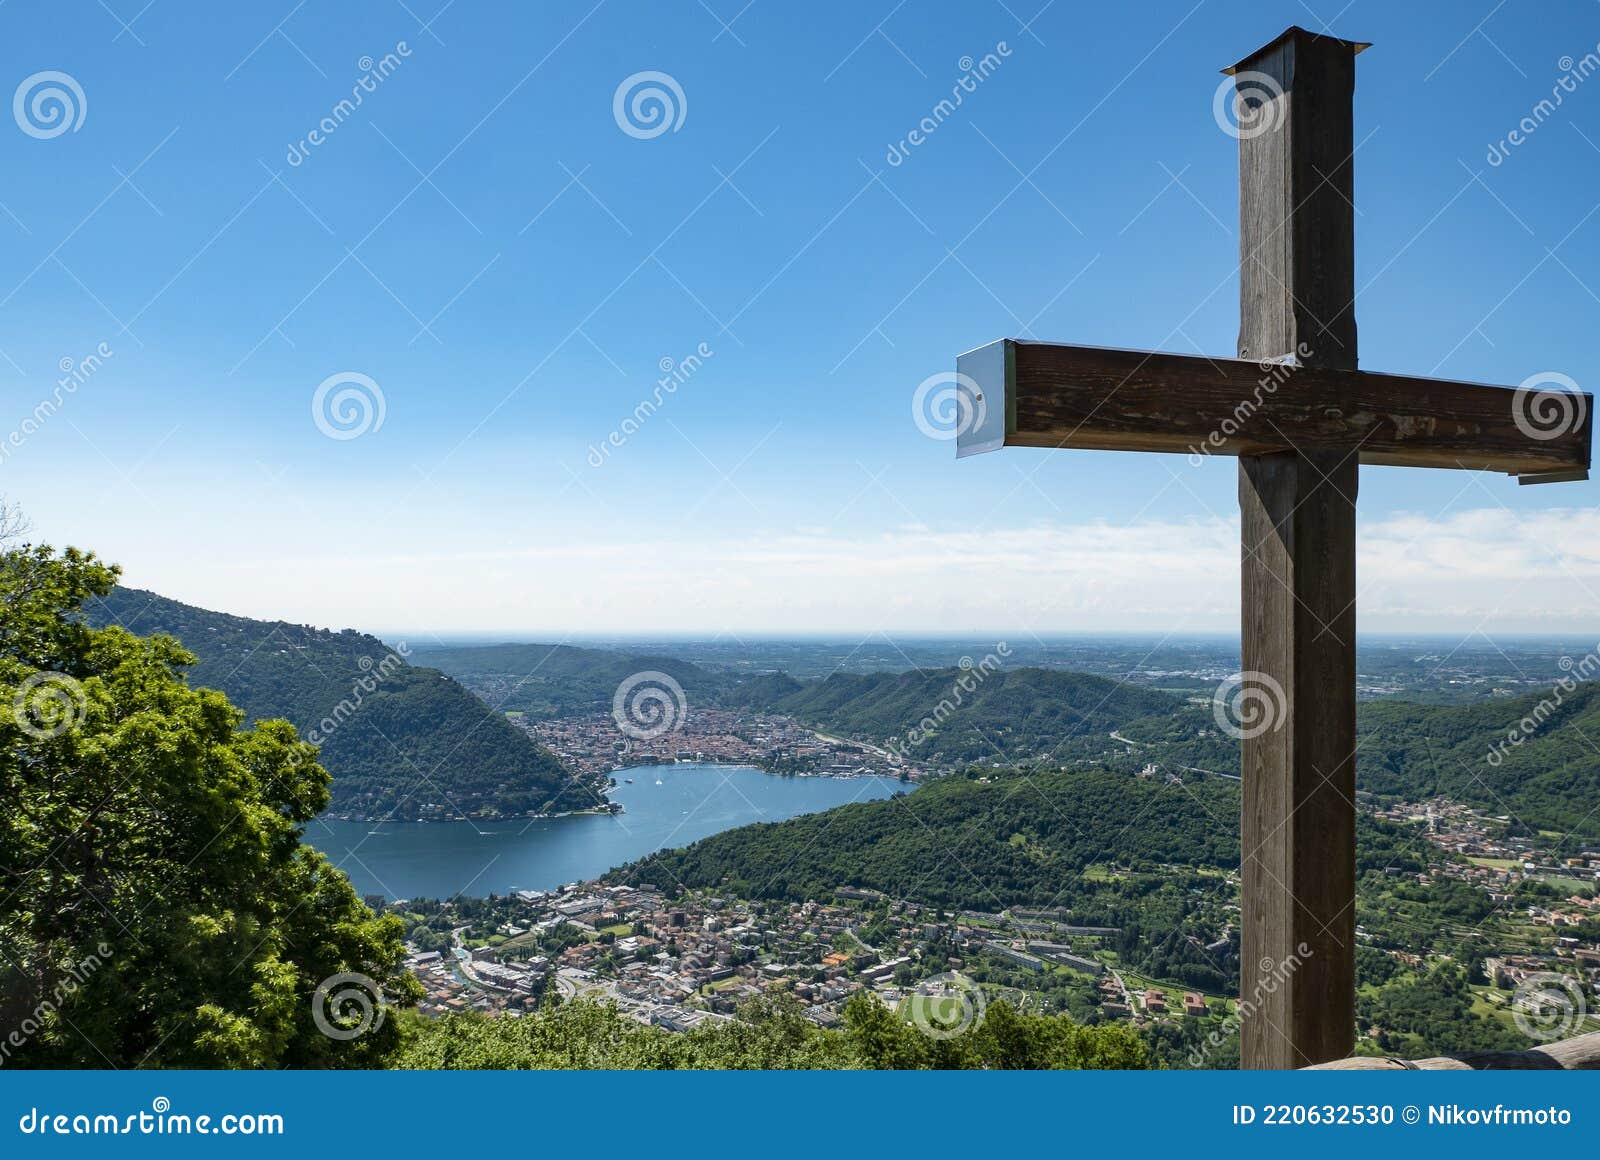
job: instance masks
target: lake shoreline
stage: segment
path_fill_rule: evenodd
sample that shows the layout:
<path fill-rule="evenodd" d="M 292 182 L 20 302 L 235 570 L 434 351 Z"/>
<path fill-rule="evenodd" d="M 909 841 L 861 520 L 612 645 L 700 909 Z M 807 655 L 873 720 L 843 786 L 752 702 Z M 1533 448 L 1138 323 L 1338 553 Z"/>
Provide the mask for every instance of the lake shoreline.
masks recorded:
<path fill-rule="evenodd" d="M 605 806 L 551 813 L 499 814 L 461 814 L 453 818 L 423 819 L 378 819 L 330 810 L 318 815 L 317 820 L 373 825 L 409 825 L 448 824 L 462 821 L 485 822 L 549 820 L 572 817 L 595 816 L 617 816 L 627 812 L 622 803 L 608 800 Z M 663 762 L 618 768 L 604 775 L 611 781 L 606 793 L 617 789 L 617 775 L 622 773 L 689 766 L 740 769 L 778 778 L 817 779 L 848 781 L 861 779 L 891 780 L 876 774 L 795 772 L 774 770 L 746 761 L 721 761 L 709 758 L 703 761 Z M 919 783 L 903 782 L 908 791 Z"/>
<path fill-rule="evenodd" d="M 866 776 L 802 776 L 769 772 L 748 764 L 680 762 L 630 767 L 615 771 L 612 801 L 620 810 L 590 810 L 540 817 L 512 816 L 420 821 L 379 821 L 321 815 L 305 826 L 305 840 L 347 874 L 360 893 L 389 898 L 484 896 L 528 889 L 543 890 L 600 877 L 612 868 L 751 823 L 779 821 L 863 800 L 879 800 L 916 788 L 896 780 Z"/>

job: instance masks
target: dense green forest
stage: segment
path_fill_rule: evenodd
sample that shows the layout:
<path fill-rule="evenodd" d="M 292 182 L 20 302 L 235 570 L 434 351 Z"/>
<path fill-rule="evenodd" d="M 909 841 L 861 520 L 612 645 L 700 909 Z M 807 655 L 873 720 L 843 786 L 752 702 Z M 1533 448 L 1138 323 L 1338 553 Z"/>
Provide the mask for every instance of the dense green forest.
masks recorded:
<path fill-rule="evenodd" d="M 867 888 L 936 906 L 993 909 L 1014 906 L 1068 906 L 1081 911 L 1095 886 L 1083 873 L 1097 863 L 1232 870 L 1238 866 L 1239 786 L 1233 781 L 1200 777 L 1182 785 L 1135 778 L 1105 770 L 1008 772 L 975 770 L 935 781 L 911 794 L 848 805 L 779 822 L 743 826 L 611 871 L 608 880 L 675 883 L 685 887 L 726 886 L 746 896 L 793 901 L 830 896 L 839 885 Z M 1413 834 L 1363 815 L 1359 820 L 1359 868 L 1417 870 L 1425 864 Z"/>
<path fill-rule="evenodd" d="M 1360 785 L 1369 791 L 1418 797 L 1438 793 L 1475 804 L 1494 814 L 1510 814 L 1516 827 L 1573 835 L 1569 845 L 1593 844 L 1600 832 L 1600 682 L 1574 682 L 1570 690 L 1556 685 L 1549 693 L 1501 701 L 1432 708 L 1396 702 L 1377 702 L 1362 706 L 1360 725 L 1365 742 L 1359 766 Z"/>
<path fill-rule="evenodd" d="M 710 1022 L 685 1033 L 640 1024 L 607 1006 L 579 1000 L 518 1019 L 457 1015 L 438 1020 L 408 1019 L 397 1067 L 426 1069 L 494 1068 L 689 1069 L 1144 1069 L 1151 1063 L 1137 1034 L 1128 1026 L 1083 1027 L 1065 1016 L 1019 1013 L 1002 1001 L 989 1004 L 981 1022 L 956 1037 L 930 1036 L 869 996 L 857 995 L 846 1005 L 840 1029 L 823 1029 L 805 1017 L 799 1004 L 784 996 L 749 1003 L 734 1019 Z"/>
<path fill-rule="evenodd" d="M 221 693 L 187 686 L 180 672 L 196 660 L 169 637 L 140 638 L 118 626 L 90 627 L 79 613 L 86 602 L 109 595 L 117 573 L 88 553 L 22 544 L 0 551 L 0 828 L 0 1021 L 5 1065 L 63 1067 L 264 1067 L 373 1066 L 396 1050 L 398 1028 L 392 1024 L 358 1037 L 325 1035 L 311 1009 L 321 982 L 352 975 L 404 1005 L 422 992 L 402 965 L 401 922 L 375 917 L 325 857 L 301 843 L 302 826 L 328 804 L 328 774 L 286 721 L 262 721 L 251 727 Z M 349 1027 L 349 1008 L 339 1004 L 321 1012 L 322 1026 Z"/>
<path fill-rule="evenodd" d="M 1521 828 L 1565 837 L 1574 848 L 1600 838 L 1600 685 L 1573 680 L 1545 693 L 1451 705 L 1425 705 L 1395 701 L 1363 701 L 1358 708 L 1358 788 L 1417 801 L 1440 793 L 1498 814 L 1510 814 Z M 910 757 L 940 764 L 1099 761 L 1121 758 L 1121 769 L 1155 762 L 1166 770 L 1232 772 L 1239 768 L 1238 742 L 1218 727 L 1212 707 L 1153 690 L 1055 670 L 1021 669 L 998 672 L 977 683 L 920 745 L 906 747 Z M 778 678 L 761 678 L 767 708 L 846 736 L 880 743 L 902 739 L 949 693 L 962 670 L 949 669 L 923 673 L 840 675 L 789 689 Z"/>
<path fill-rule="evenodd" d="M 339 632 L 276 621 L 261 621 L 198 609 L 148 592 L 119 587 L 85 605 L 91 625 L 117 624 L 139 635 L 165 634 L 176 638 L 199 659 L 186 671 L 191 686 L 218 689 L 253 720 L 284 718 L 321 745 L 321 761 L 333 775 L 331 809 L 337 813 L 401 820 L 490 812 L 517 814 L 591 808 L 601 800 L 595 791 L 575 781 L 554 756 L 452 678 L 435 669 L 415 667 L 378 638 L 348 630 Z"/>
<path fill-rule="evenodd" d="M 1440 793 L 1514 819 L 1525 828 L 1570 836 L 1571 845 L 1589 844 L 1600 838 L 1600 696 L 1600 682 L 1571 680 L 1569 688 L 1556 683 L 1545 693 L 1451 705 L 1424 705 L 1395 701 L 1363 701 L 1358 708 L 1358 788 L 1417 801 Z M 1021 764 L 1045 755 L 1054 760 L 1125 758 L 1124 766 L 1155 762 L 1170 770 L 1237 771 L 1238 742 L 1218 728 L 1212 707 L 1151 690 L 1053 670 L 1021 669 L 995 674 L 978 685 L 924 744 L 908 749 L 912 757 L 946 763 L 1002 761 Z M 838 675 L 776 697 L 767 706 L 815 725 L 861 739 L 883 741 L 903 736 L 948 693 L 959 669 L 919 674 Z M 1127 741 L 1111 739 L 1112 729 Z"/>
<path fill-rule="evenodd" d="M 979 761 L 1012 764 L 1059 752 L 1063 742 L 1090 736 L 1103 746 L 1108 733 L 1133 719 L 1171 711 L 1182 702 L 1160 692 L 1077 673 L 1039 669 L 985 671 L 954 667 L 938 670 L 867 674 L 838 673 L 780 695 L 760 706 L 859 740 L 891 745 L 914 760 L 950 764 Z M 769 691 L 782 693 L 782 683 L 770 682 Z"/>
<path fill-rule="evenodd" d="M 1592 845 L 1600 835 L 1600 709 L 1600 682 L 1572 680 L 1566 687 L 1556 682 L 1544 693 L 1450 705 L 1428 705 L 1382 699 L 1358 704 L 1357 786 L 1363 791 L 1417 801 L 1441 794 L 1512 819 L 1514 833 L 1537 831 L 1558 850 Z M 1121 727 L 1120 733 L 1135 743 L 1130 754 L 1170 766 L 1229 771 L 1238 768 L 1238 742 L 1217 729 L 1209 706 L 1179 704 L 1169 713 L 1132 721 Z"/>

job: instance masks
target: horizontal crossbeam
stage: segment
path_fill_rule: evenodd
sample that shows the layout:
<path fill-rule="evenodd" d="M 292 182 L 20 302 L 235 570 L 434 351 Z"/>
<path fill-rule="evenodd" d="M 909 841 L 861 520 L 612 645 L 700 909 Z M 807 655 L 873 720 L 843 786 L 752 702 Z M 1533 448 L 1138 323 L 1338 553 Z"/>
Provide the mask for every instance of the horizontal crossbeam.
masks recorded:
<path fill-rule="evenodd" d="M 1524 483 L 1588 478 L 1593 414 L 1592 395 L 1540 386 L 1524 389 L 1357 371 L 1005 339 L 958 357 L 957 392 L 960 397 L 957 454 L 965 456 L 1009 446 L 1158 452 L 1234 456 L 1320 449 L 1355 450 L 1361 464 L 1486 470 L 1518 475 Z"/>

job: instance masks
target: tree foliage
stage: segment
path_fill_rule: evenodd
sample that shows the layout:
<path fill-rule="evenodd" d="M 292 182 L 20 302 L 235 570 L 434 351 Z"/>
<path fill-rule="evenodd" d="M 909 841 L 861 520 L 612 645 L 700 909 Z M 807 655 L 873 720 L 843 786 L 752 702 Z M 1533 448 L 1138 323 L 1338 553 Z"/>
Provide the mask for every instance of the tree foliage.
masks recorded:
<path fill-rule="evenodd" d="M 679 883 L 696 888 L 725 884 L 747 896 L 794 901 L 830 897 L 838 886 L 863 887 L 937 906 L 990 909 L 1014 905 L 1071 905 L 1064 895 L 1088 865 L 1105 860 L 1221 867 L 1237 866 L 1238 794 L 1236 784 L 1208 778 L 1180 787 L 1099 770 L 988 774 L 982 780 L 956 776 L 936 780 L 905 796 L 845 806 L 776 823 L 755 824 L 717 834 L 681 850 L 665 851 L 611 873 L 612 880 Z"/>
<path fill-rule="evenodd" d="M 0 900 L 0 1026 L 15 1030 L 2 1046 L 10 1066 L 356 1066 L 382 1061 L 398 1042 L 393 1025 L 345 1041 L 319 1032 L 310 1004 L 320 982 L 342 972 L 359 972 L 402 1004 L 417 995 L 416 981 L 401 971 L 400 921 L 373 917 L 342 874 L 301 842 L 302 825 L 328 804 L 328 775 L 288 722 L 268 720 L 242 729 L 244 715 L 219 692 L 188 687 L 179 673 L 195 659 L 170 637 L 140 638 L 119 627 L 92 627 L 79 613 L 86 601 L 108 594 L 117 570 L 78 550 L 22 545 L 0 551 Z"/>
<path fill-rule="evenodd" d="M 970 1028 L 948 1036 L 931 1036 L 871 996 L 859 994 L 846 1003 L 840 1028 L 824 1029 L 808 1019 L 793 998 L 777 995 L 746 1004 L 735 1019 L 710 1021 L 686 1032 L 671 1032 L 628 1019 L 611 1006 L 579 999 L 520 1019 L 493 1019 L 473 1014 L 408 1020 L 399 1066 L 432 1069 L 1034 1069 L 1141 1069 L 1150 1066 L 1146 1050 L 1131 1028 L 1123 1026 L 1083 1027 L 1064 1016 L 1019 1013 L 1003 1001 L 992 1002 Z"/>
<path fill-rule="evenodd" d="M 747 703 L 758 689 L 771 697 L 759 706 L 852 738 L 894 744 L 913 759 L 943 763 L 982 762 L 1014 763 L 1066 752 L 1068 742 L 1093 737 L 1099 747 L 1119 725 L 1153 714 L 1173 714 L 1183 703 L 1164 693 L 1085 674 L 1033 668 L 987 671 L 952 667 L 934 670 L 868 674 L 838 673 L 801 685 L 771 677 L 757 678 L 725 695 L 728 700 Z"/>
<path fill-rule="evenodd" d="M 516 814 L 590 808 L 602 799 L 563 769 L 560 760 L 453 679 L 435 669 L 413 666 L 378 638 L 349 630 L 333 631 L 278 621 L 255 620 L 196 608 L 143 591 L 119 587 L 88 601 L 85 609 L 92 624 L 121 625 L 137 633 L 175 636 L 194 657 L 188 674 L 191 684 L 220 689 L 252 719 L 285 718 L 307 735 L 315 729 L 321 738 L 321 760 L 333 775 L 332 806 L 336 812 L 396 820 L 487 812 Z"/>

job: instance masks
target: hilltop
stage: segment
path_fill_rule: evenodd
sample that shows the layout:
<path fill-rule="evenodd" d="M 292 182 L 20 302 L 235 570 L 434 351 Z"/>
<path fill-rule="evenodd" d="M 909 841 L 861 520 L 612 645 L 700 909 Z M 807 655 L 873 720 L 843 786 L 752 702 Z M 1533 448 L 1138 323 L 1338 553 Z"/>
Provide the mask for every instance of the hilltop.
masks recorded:
<path fill-rule="evenodd" d="M 1129 722 L 1181 712 L 1186 702 L 1167 693 L 1081 673 L 1041 668 L 987 669 L 956 666 L 900 672 L 834 673 L 820 679 L 800 680 L 782 672 L 739 674 L 666 656 L 567 645 L 500 644 L 419 649 L 417 657 L 453 676 L 487 700 L 537 720 L 610 711 L 615 690 L 628 676 L 645 671 L 665 672 L 681 685 L 689 712 L 708 707 L 781 714 L 824 731 L 875 744 L 890 744 L 912 761 L 951 764 L 974 760 L 1013 762 L 1035 757 L 1076 739 L 1103 737 Z"/>
<path fill-rule="evenodd" d="M 371 635 L 235 616 L 198 608 L 149 592 L 120 586 L 85 606 L 88 620 L 97 626 L 116 623 L 139 635 L 165 634 L 178 638 L 199 660 L 186 672 L 189 685 L 219 689 L 254 720 L 285 717 L 304 736 L 317 732 L 323 764 L 333 776 L 331 812 L 362 817 L 410 820 L 484 813 L 517 814 L 591 808 L 600 801 L 595 792 L 574 782 L 557 758 L 443 671 L 411 665 L 399 651 Z"/>
<path fill-rule="evenodd" d="M 490 645 L 424 646 L 417 650 L 417 658 L 459 680 L 490 703 L 535 720 L 610 711 L 616 688 L 629 676 L 642 672 L 662 672 L 679 682 L 691 707 L 713 702 L 735 683 L 729 676 L 672 657 L 566 645 L 507 643 Z"/>
<path fill-rule="evenodd" d="M 911 760 L 953 765 L 971 761 L 1017 763 L 1059 752 L 1064 744 L 1083 738 L 1103 738 L 1130 721 L 1178 712 L 1185 703 L 1166 693 L 1079 673 L 1035 668 L 1004 669 L 988 672 L 975 668 L 954 667 L 923 671 L 862 674 L 837 673 L 817 682 L 787 685 L 770 677 L 759 687 L 766 698 L 760 707 L 856 739 L 893 746 Z"/>
<path fill-rule="evenodd" d="M 538 719 L 609 711 L 614 690 L 627 676 L 646 670 L 666 672 L 682 686 L 690 714 L 698 707 L 783 715 L 824 733 L 891 749 L 913 763 L 936 768 L 1106 765 L 1127 773 L 1153 762 L 1169 772 L 1237 772 L 1238 744 L 1217 722 L 1207 692 L 1173 691 L 1056 668 L 963 666 L 893 672 L 838 672 L 810 680 L 779 672 L 742 673 L 665 656 L 560 645 L 511 644 L 433 649 L 418 654 L 488 700 Z M 1543 691 L 1449 703 L 1373 698 L 1359 703 L 1358 787 L 1373 793 L 1417 800 L 1441 793 L 1512 818 L 1515 826 L 1584 845 L 1600 838 L 1600 682 L 1580 682 L 1560 671 Z"/>
<path fill-rule="evenodd" d="M 1238 868 L 1239 785 L 1223 779 L 1201 778 L 1186 785 L 1093 769 L 1079 771 L 977 772 L 937 779 L 917 791 L 885 800 L 856 803 L 779 822 L 743 826 L 614 870 L 609 880 L 675 883 L 684 887 L 726 887 L 744 896 L 793 901 L 829 897 L 840 885 L 878 891 L 887 895 L 944 907 L 1068 906 L 1089 914 L 1099 891 L 1089 869 L 1101 863 L 1224 871 Z M 1399 842 L 1400 830 L 1361 818 L 1362 868 L 1420 868 L 1421 862 Z M 1118 926 L 1127 914 L 1102 913 L 1092 920 Z"/>

